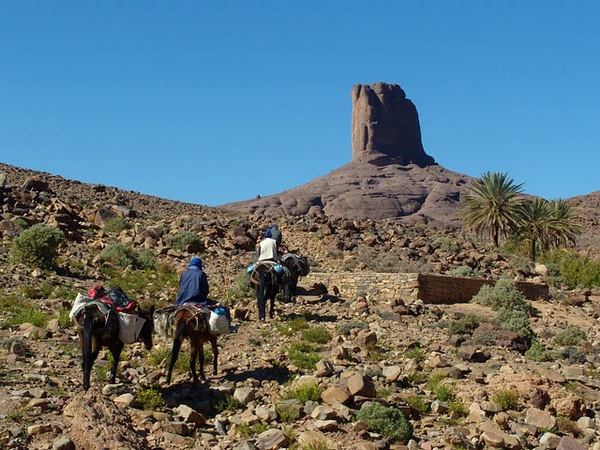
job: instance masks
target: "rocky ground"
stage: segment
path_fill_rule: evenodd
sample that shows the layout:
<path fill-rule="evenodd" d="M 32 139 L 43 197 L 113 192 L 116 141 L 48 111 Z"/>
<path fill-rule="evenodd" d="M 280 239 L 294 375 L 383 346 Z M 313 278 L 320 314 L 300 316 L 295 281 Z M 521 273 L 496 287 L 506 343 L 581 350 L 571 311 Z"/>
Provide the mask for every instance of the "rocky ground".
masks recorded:
<path fill-rule="evenodd" d="M 26 324 L 0 329 L 0 447 L 16 449 L 278 449 L 463 449 L 482 448 L 539 449 L 600 449 L 600 377 L 598 373 L 600 298 L 597 292 L 553 290 L 550 301 L 533 301 L 532 328 L 542 345 L 561 354 L 549 362 L 534 362 L 510 347 L 513 341 L 488 324 L 471 333 L 449 334 L 449 324 L 471 312 L 491 319 L 496 312 L 477 304 L 429 305 L 420 302 L 384 301 L 376 296 L 349 298 L 318 294 L 314 287 L 301 284 L 300 294 L 292 304 L 278 301 L 275 319 L 258 323 L 253 297 L 230 297 L 230 289 L 251 258 L 256 239 L 267 221 L 215 209 L 167 201 L 103 186 L 90 186 L 3 166 L 7 181 L 2 190 L 0 273 L 3 301 L 52 286 L 52 293 L 30 299 L 49 315 L 72 303 L 74 295 L 98 283 L 108 284 L 100 270 L 99 250 L 111 240 L 131 243 L 135 249 L 152 248 L 166 266 L 183 269 L 191 253 L 176 251 L 169 245 L 169 237 L 184 229 L 196 231 L 203 239 L 202 255 L 206 262 L 213 296 L 231 304 L 238 330 L 219 339 L 219 372 L 196 387 L 185 369 L 177 370 L 171 384 L 166 386 L 166 361 L 171 342 L 156 335 L 154 349 L 148 353 L 140 344 L 127 345 L 115 386 L 104 381 L 109 362 L 104 354 L 96 363 L 90 390 L 86 394 L 81 387 L 80 353 L 74 327 L 52 320 L 42 329 Z M 315 271 L 380 270 L 448 272 L 465 264 L 473 267 L 484 277 L 540 278 L 511 258 L 467 240 L 459 232 L 421 227 L 405 227 L 389 222 L 338 220 L 319 217 L 280 219 L 287 245 L 309 256 Z M 17 234 L 20 221 L 54 223 L 69 236 L 69 246 L 61 251 L 61 270 L 51 272 L 12 264 L 8 257 L 12 238 Z M 355 412 L 373 400 L 399 409 L 408 417 L 414 429 L 413 441 L 390 443 L 355 419 Z M 309 371 L 291 363 L 290 344 L 302 340 L 302 330 L 293 331 L 297 322 L 328 330 L 330 338 L 319 347 L 320 362 Z M 171 303 L 175 293 L 173 286 L 148 286 L 134 294 L 142 305 Z M 553 338 L 569 324 L 584 330 L 587 337 L 574 347 L 561 349 Z M 134 228 L 114 237 L 102 231 L 102 224 L 116 212 L 136 224 Z M 298 384 L 315 382 L 323 390 L 319 400 L 302 402 L 287 398 Z M 439 400 L 430 381 L 440 373 L 453 399 Z M 151 407 L 140 396 L 151 391 L 166 402 Z M 452 250 L 431 244 L 443 236 L 457 245 Z M 513 405 L 504 405 L 499 395 L 515 393 Z M 235 399 L 224 410 L 223 399 Z M 0 323 L 9 316 L 2 312 Z"/>

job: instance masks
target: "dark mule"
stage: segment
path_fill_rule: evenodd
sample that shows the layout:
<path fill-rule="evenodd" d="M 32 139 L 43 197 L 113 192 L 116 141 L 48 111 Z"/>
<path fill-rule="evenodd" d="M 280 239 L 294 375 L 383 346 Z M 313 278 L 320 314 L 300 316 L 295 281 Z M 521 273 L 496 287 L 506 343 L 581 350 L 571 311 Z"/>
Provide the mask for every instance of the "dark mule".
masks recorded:
<path fill-rule="evenodd" d="M 275 299 L 280 289 L 284 290 L 284 296 L 289 296 L 289 274 L 285 273 L 283 275 L 279 275 L 276 270 L 277 264 L 270 262 L 264 261 L 256 264 L 249 273 L 249 282 L 254 285 L 257 297 L 259 320 L 263 322 L 266 318 L 266 306 L 267 300 L 270 300 L 269 318 L 274 318 L 274 307 Z"/>
<path fill-rule="evenodd" d="M 125 345 L 119 338 L 119 321 L 117 312 L 102 302 L 96 301 L 91 301 L 83 307 L 76 317 L 77 328 L 82 355 L 83 387 L 86 392 L 90 386 L 90 378 L 92 367 L 102 347 L 107 347 L 112 354 L 113 360 L 109 380 L 113 385 L 116 381 L 116 373 L 121 353 Z M 152 348 L 152 336 L 154 329 L 153 318 L 154 306 L 148 311 L 137 310 L 137 314 L 145 320 L 137 340 L 143 342 L 147 351 Z"/>
<path fill-rule="evenodd" d="M 204 368 L 204 354 L 203 347 L 205 342 L 210 342 L 213 354 L 213 375 L 217 375 L 218 371 L 218 356 L 217 335 L 211 333 L 209 323 L 210 311 L 205 308 L 198 308 L 193 305 L 188 305 L 184 304 L 177 309 L 173 316 L 173 341 L 167 379 L 167 384 L 171 382 L 172 371 L 178 357 L 183 342 L 186 338 L 190 344 L 190 367 L 194 383 L 199 382 L 196 370 L 196 358 L 199 358 L 200 376 L 201 380 L 205 381 Z"/>
<path fill-rule="evenodd" d="M 292 300 L 296 295 L 297 284 L 300 277 L 308 275 L 309 271 L 310 271 L 308 262 L 306 258 L 293 253 L 287 253 L 282 256 L 281 260 L 288 269 L 290 273 L 289 288 L 287 292 L 284 292 L 286 301 L 288 302 Z"/>

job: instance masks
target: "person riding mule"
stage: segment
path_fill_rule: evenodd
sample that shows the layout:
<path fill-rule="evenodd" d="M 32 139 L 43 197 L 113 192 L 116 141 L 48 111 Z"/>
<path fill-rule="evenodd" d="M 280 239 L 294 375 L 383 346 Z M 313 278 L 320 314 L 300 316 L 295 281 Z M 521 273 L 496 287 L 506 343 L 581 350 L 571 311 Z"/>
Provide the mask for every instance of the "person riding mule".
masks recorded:
<path fill-rule="evenodd" d="M 229 309 L 214 300 L 208 298 L 209 292 L 209 286 L 207 277 L 203 269 L 203 260 L 199 257 L 192 257 L 187 269 L 180 278 L 180 289 L 176 298 L 174 305 L 179 306 L 186 304 L 194 304 L 203 306 L 214 310 L 219 307 L 223 309 L 228 322 L 231 324 L 231 318 Z"/>
<path fill-rule="evenodd" d="M 250 284 L 254 286 L 256 292 L 259 315 L 259 320 L 264 321 L 266 318 L 266 306 L 267 300 L 270 300 L 270 309 L 269 314 L 270 318 L 274 318 L 274 304 L 275 298 L 281 288 L 284 292 L 284 296 L 289 296 L 289 290 L 290 272 L 285 266 L 276 262 L 267 260 L 263 260 L 251 265 L 247 270 L 248 280 Z"/>

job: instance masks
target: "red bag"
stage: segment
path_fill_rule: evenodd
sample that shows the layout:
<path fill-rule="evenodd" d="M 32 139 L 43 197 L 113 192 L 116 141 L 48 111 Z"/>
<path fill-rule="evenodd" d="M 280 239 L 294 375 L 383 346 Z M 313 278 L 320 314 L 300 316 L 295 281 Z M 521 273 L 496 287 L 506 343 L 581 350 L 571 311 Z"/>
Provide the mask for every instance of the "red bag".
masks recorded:
<path fill-rule="evenodd" d="M 102 285 L 97 285 L 92 288 L 88 290 L 87 294 L 90 299 L 97 299 L 102 297 L 106 295 L 106 292 Z"/>

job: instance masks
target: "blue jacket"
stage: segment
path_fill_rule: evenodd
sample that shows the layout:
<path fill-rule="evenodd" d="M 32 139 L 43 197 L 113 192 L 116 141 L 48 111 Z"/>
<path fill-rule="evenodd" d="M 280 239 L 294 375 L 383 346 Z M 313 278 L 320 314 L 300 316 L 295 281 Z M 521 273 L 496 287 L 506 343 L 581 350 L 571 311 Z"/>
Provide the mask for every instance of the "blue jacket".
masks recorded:
<path fill-rule="evenodd" d="M 206 301 L 209 293 L 209 288 L 206 274 L 199 268 L 191 265 L 183 274 L 180 279 L 180 289 L 175 302 L 175 305 L 180 305 L 187 302 L 199 303 Z"/>

